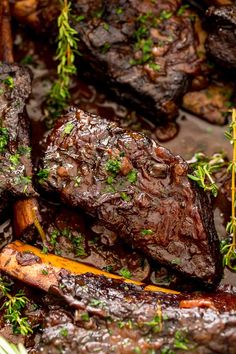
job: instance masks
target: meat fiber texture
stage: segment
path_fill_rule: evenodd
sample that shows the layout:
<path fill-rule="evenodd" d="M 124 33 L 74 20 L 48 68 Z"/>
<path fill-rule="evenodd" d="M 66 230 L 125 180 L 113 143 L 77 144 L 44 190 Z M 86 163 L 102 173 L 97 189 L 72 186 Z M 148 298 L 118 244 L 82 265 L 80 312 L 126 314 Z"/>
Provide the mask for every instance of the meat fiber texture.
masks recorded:
<path fill-rule="evenodd" d="M 31 93 L 31 78 L 28 70 L 15 64 L 0 64 L 0 215 L 9 204 L 12 198 L 28 197 L 36 194 L 32 186 L 31 180 L 32 176 L 32 167 L 30 155 L 29 124 L 25 109 L 26 101 Z"/>
<path fill-rule="evenodd" d="M 141 353 L 145 354 L 154 353 L 183 353 L 206 354 L 225 353 L 234 354 L 236 345 L 236 296 L 231 294 L 199 295 L 173 295 L 145 292 L 139 287 L 103 277 L 90 274 L 79 276 L 72 276 L 63 271 L 60 280 L 61 289 L 51 289 L 52 293 L 59 294 L 75 310 L 67 312 L 58 306 L 55 310 L 51 310 L 45 318 L 42 331 L 42 337 L 38 346 L 38 351 L 44 354 L 61 352 L 71 354 L 92 353 L 96 352 L 124 354 Z"/>
<path fill-rule="evenodd" d="M 145 0 L 141 2 L 137 0 L 89 1 L 73 1 L 73 26 L 78 31 L 79 49 L 82 55 L 79 60 L 79 69 L 82 63 L 86 64 L 82 72 L 87 74 L 93 81 L 101 84 L 120 101 L 127 104 L 154 121 L 163 122 L 176 116 L 178 112 L 178 105 L 187 89 L 191 76 L 198 71 L 200 63 L 196 48 L 198 44 L 197 37 L 194 32 L 194 23 L 191 13 L 185 8 L 181 8 L 182 2 L 178 0 L 160 1 Z M 52 23 L 56 24 L 55 18 L 58 1 L 48 2 L 38 0 L 34 5 L 25 6 L 28 1 L 15 1 L 14 15 L 19 19 L 29 23 L 40 31 L 52 31 Z"/>
<path fill-rule="evenodd" d="M 216 60 L 218 64 L 222 65 L 225 69 L 229 69 L 236 72 L 236 4 L 234 5 L 223 6 L 217 7 L 210 7 L 207 11 L 207 22 L 206 22 L 209 34 L 206 44 L 206 48 L 210 55 Z"/>
<path fill-rule="evenodd" d="M 65 116 L 59 120 L 47 140 L 47 147 L 41 166 L 48 171 L 49 175 L 42 185 L 47 191 L 54 192 L 60 195 L 62 201 L 71 206 L 83 208 L 86 212 L 96 218 L 108 228 L 117 232 L 119 236 L 134 247 L 155 260 L 193 279 L 197 279 L 208 285 L 216 284 L 220 280 L 222 273 L 221 259 L 219 249 L 219 243 L 215 229 L 211 208 L 207 196 L 188 177 L 189 169 L 187 163 L 179 156 L 175 156 L 168 150 L 140 133 L 125 131 L 112 122 L 84 112 L 78 109 L 74 109 Z"/>

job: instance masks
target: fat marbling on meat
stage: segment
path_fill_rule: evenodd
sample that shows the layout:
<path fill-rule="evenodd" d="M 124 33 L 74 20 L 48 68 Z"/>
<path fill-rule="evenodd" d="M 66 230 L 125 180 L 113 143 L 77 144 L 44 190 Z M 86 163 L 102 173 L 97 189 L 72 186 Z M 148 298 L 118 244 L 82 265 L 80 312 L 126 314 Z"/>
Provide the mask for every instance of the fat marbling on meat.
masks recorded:
<path fill-rule="evenodd" d="M 42 163 L 42 168 L 48 170 L 48 178 L 44 180 L 42 186 L 48 191 L 57 193 L 64 202 L 71 206 L 83 208 L 86 212 L 96 218 L 109 229 L 114 230 L 128 243 L 153 259 L 178 271 L 191 278 L 200 280 L 206 284 L 216 284 L 222 276 L 222 270 L 219 243 L 215 229 L 211 208 L 207 195 L 188 178 L 189 168 L 187 163 L 179 156 L 175 156 L 168 150 L 142 134 L 121 129 L 114 123 L 91 114 L 86 113 L 78 109 L 72 109 L 69 113 L 60 119 L 51 133 L 48 137 L 47 146 Z"/>

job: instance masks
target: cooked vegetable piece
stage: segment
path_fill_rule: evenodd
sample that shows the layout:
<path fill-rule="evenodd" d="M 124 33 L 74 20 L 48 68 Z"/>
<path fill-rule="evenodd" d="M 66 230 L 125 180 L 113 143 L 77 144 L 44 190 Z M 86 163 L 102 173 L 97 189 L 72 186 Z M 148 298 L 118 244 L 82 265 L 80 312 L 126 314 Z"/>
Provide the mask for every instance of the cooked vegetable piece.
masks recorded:
<path fill-rule="evenodd" d="M 162 291 L 168 293 L 176 294 L 178 292 L 150 285 L 145 284 L 113 274 L 105 272 L 101 270 L 88 265 L 50 254 L 44 254 L 38 249 L 32 246 L 24 244 L 19 241 L 15 241 L 14 243 L 10 244 L 3 249 L 0 254 L 0 270 L 1 270 L 32 286 L 38 287 L 48 292 L 51 286 L 59 286 L 59 274 L 64 269 L 73 274 L 84 274 L 89 273 L 97 275 L 102 275 L 110 279 L 117 279 L 123 283 L 135 284 L 141 286 L 148 291 Z"/>

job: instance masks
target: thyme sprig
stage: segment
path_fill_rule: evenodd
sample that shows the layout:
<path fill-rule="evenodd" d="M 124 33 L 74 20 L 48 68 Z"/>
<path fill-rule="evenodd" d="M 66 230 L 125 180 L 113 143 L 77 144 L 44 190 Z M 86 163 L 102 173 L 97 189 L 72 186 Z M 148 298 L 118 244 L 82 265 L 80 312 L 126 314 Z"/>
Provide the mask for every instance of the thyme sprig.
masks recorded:
<path fill-rule="evenodd" d="M 236 272 L 236 213 L 235 209 L 236 205 L 236 198 L 235 194 L 236 186 L 236 178 L 235 174 L 236 168 L 236 109 L 232 109 L 232 121 L 227 132 L 226 131 L 225 136 L 229 139 L 231 144 L 233 148 L 233 157 L 231 162 L 229 165 L 228 169 L 231 173 L 231 200 L 232 198 L 231 205 L 231 216 L 230 220 L 227 225 L 226 230 L 231 236 L 230 242 L 224 240 L 222 244 L 221 251 L 223 255 L 223 265 Z"/>
<path fill-rule="evenodd" d="M 55 120 L 61 113 L 67 105 L 70 98 L 70 94 L 69 90 L 70 82 L 71 77 L 76 74 L 77 70 L 75 63 L 75 54 L 80 54 L 78 51 L 78 43 L 77 32 L 72 28 L 70 24 L 71 10 L 71 3 L 66 0 L 62 0 L 62 9 L 57 21 L 58 27 L 57 49 L 55 58 L 58 62 L 57 71 L 58 78 L 53 84 L 49 93 L 47 101 L 47 107 L 49 112 L 49 116 L 47 120 L 47 124 L 50 128 L 52 126 Z"/>
<path fill-rule="evenodd" d="M 206 191 L 210 191 L 215 198 L 218 193 L 218 187 L 213 178 L 212 174 L 220 170 L 222 167 L 227 166 L 228 162 L 226 162 L 225 157 L 223 153 L 217 153 L 209 157 L 202 153 L 196 153 L 193 158 L 189 163 L 194 170 L 192 174 L 188 174 L 188 177 L 196 182 L 202 188 Z"/>
<path fill-rule="evenodd" d="M 14 344 L 7 341 L 4 337 L 0 336 L 0 353 L 3 354 L 27 354 L 27 350 L 25 348 L 22 343 L 18 343 L 17 346 Z"/>
<path fill-rule="evenodd" d="M 3 278 L 0 278 L 0 291 L 7 300 L 3 304 L 0 310 L 6 310 L 3 317 L 10 322 L 13 327 L 13 333 L 19 334 L 26 335 L 33 332 L 30 326 L 26 317 L 22 317 L 21 311 L 25 308 L 27 302 L 29 302 L 28 298 L 24 294 L 23 290 L 19 290 L 14 296 L 10 294 L 10 283 L 6 282 Z"/>

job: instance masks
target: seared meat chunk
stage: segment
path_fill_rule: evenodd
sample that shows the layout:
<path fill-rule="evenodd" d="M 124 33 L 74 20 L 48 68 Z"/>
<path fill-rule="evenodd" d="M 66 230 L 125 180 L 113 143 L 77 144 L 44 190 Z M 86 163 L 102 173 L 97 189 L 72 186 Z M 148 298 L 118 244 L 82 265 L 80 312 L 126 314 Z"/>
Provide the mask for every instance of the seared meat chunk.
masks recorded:
<path fill-rule="evenodd" d="M 186 93 L 183 99 L 182 107 L 188 111 L 192 113 L 197 115 L 213 124 L 224 125 L 227 121 L 230 116 L 229 107 L 234 103 L 230 101 L 233 97 L 234 87 L 231 83 L 224 83 L 220 81 L 212 82 L 209 86 L 200 90 L 194 90 Z"/>
<path fill-rule="evenodd" d="M 139 133 L 130 132 L 120 128 L 114 123 L 93 115 L 85 113 L 77 108 L 58 121 L 55 128 L 49 136 L 47 141 L 48 145 L 41 166 L 48 171 L 48 178 L 44 180 L 42 186 L 48 191 L 58 193 L 63 201 L 72 207 L 80 207 L 93 216 L 110 229 L 115 231 L 128 243 L 164 265 L 168 265 L 187 276 L 201 280 L 205 283 L 212 284 L 217 283 L 221 277 L 221 264 L 218 240 L 214 226 L 211 209 L 207 196 L 188 179 L 188 164 L 179 156 L 175 156 L 168 150 L 162 147 L 152 140 Z"/>
<path fill-rule="evenodd" d="M 225 68 L 230 69 L 236 69 L 236 5 L 228 5 L 230 6 L 213 7 L 209 8 L 206 13 L 207 17 L 207 24 L 209 35 L 207 40 L 206 45 L 207 50 L 214 59 Z"/>
<path fill-rule="evenodd" d="M 45 319 L 42 337 L 38 349 L 41 353 L 92 353 L 96 352 L 103 353 L 145 353 L 165 353 L 184 352 L 197 354 L 234 353 L 236 344 L 236 315 L 235 311 L 236 295 L 226 294 L 189 296 L 183 295 L 173 295 L 145 292 L 140 287 L 128 284 L 123 284 L 116 280 L 109 280 L 102 276 L 95 276 L 91 274 L 86 274 L 82 276 L 74 276 L 67 274 L 64 270 L 61 274 L 61 289 L 53 289 L 58 293 L 72 306 L 76 308 L 75 313 L 67 312 L 62 308 L 49 312 Z"/>
<path fill-rule="evenodd" d="M 230 116 L 229 108 L 233 106 L 233 102 L 235 99 L 234 95 L 235 87 L 232 82 L 227 82 L 224 77 L 222 78 L 219 72 L 214 69 L 214 63 L 209 62 L 209 58 L 207 56 L 205 48 L 205 44 L 207 37 L 207 33 L 203 28 L 202 23 L 198 15 L 194 14 L 195 22 L 195 31 L 198 37 L 198 52 L 202 60 L 200 72 L 194 78 L 188 92 L 184 95 L 181 107 L 192 113 L 211 123 L 221 125 L 225 124 Z"/>
<path fill-rule="evenodd" d="M 84 17 L 83 21 L 75 22 L 74 26 L 78 32 L 79 45 L 82 56 L 80 60 L 84 62 L 91 73 L 92 79 L 100 82 L 121 101 L 138 110 L 148 118 L 161 121 L 167 119 L 171 119 L 177 115 L 177 106 L 187 89 L 191 75 L 197 72 L 199 65 L 199 61 L 196 51 L 197 41 L 194 34 L 193 25 L 190 14 L 187 9 L 181 7 L 182 2 L 178 0 L 153 2 L 152 0 L 147 0 L 141 3 L 137 0 L 130 0 L 126 1 L 120 0 L 107 1 L 73 1 L 74 14 Z M 30 22 L 38 28 L 39 23 L 44 23 L 43 29 L 47 28 L 51 31 L 52 15 L 55 11 L 55 3 L 45 7 L 45 1 L 38 0 L 36 8 L 31 4 L 32 12 L 29 17 L 29 7 L 24 14 L 25 1 L 15 1 L 15 13 L 17 17 Z M 35 17 L 31 14 L 36 12 Z"/>
<path fill-rule="evenodd" d="M 235 3 L 235 0 L 205 0 L 205 1 L 208 5 L 209 6 L 218 6 L 227 5 L 231 5 Z"/>
<path fill-rule="evenodd" d="M 12 197 L 22 197 L 36 195 L 31 183 L 32 169 L 30 156 L 29 125 L 25 109 L 25 105 L 31 91 L 31 79 L 29 73 L 26 69 L 15 64 L 1 64 L 0 67 L 0 214 L 8 205 Z"/>

